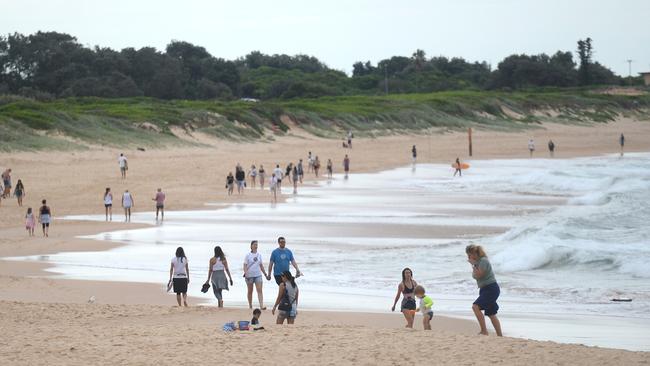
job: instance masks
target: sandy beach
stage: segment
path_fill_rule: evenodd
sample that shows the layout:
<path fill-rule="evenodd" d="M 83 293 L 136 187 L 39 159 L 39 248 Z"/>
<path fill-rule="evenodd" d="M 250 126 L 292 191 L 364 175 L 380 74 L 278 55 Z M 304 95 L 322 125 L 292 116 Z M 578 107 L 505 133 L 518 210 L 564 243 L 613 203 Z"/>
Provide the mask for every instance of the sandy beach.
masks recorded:
<path fill-rule="evenodd" d="M 224 334 L 220 329 L 225 321 L 250 319 L 249 310 L 206 307 L 174 308 L 174 297 L 164 293 L 158 285 L 99 281 L 81 281 L 51 278 L 40 263 L 0 261 L 0 277 L 5 285 L 1 294 L 3 328 L 11 331 L 11 336 L 0 342 L 0 349 L 13 364 L 148 364 L 167 360 L 205 362 L 209 349 L 228 347 L 224 357 L 232 364 L 247 364 L 251 358 L 279 363 L 289 354 L 306 364 L 405 364 L 433 358 L 440 363 L 486 364 L 491 363 L 522 364 L 650 364 L 650 354 L 509 338 L 477 337 L 475 322 L 436 316 L 431 333 L 404 330 L 401 314 L 369 314 L 315 311 L 303 311 L 294 328 L 270 326 L 274 319 L 268 311 L 262 316 L 267 332 Z M 102 195 L 105 187 L 111 187 L 116 201 L 125 188 L 134 193 L 136 212 L 152 212 L 156 188 L 161 187 L 167 196 L 166 210 L 206 210 L 206 203 L 271 202 L 268 190 L 246 190 L 245 195 L 228 197 L 224 188 L 225 176 L 239 162 L 245 167 L 263 164 L 269 173 L 277 162 L 283 168 L 312 151 L 324 163 L 329 157 L 334 161 L 335 172 L 341 172 L 344 153 L 351 157 L 352 173 L 379 171 L 411 164 L 410 148 L 415 144 L 418 148 L 418 162 L 451 163 L 457 156 L 467 160 L 467 133 L 455 132 L 393 136 L 374 139 L 354 139 L 354 149 L 342 149 L 338 140 L 319 139 L 295 129 L 272 143 L 238 143 L 202 139 L 210 147 L 149 150 L 93 148 L 87 151 L 61 152 L 44 151 L 3 154 L 0 169 L 12 168 L 13 183 L 22 178 L 27 193 L 23 208 L 17 207 L 15 199 L 2 200 L 0 208 L 0 257 L 54 254 L 67 251 L 100 251 L 112 248 L 118 244 L 79 239 L 79 236 L 146 226 L 142 224 L 125 224 L 120 204 L 114 206 L 113 223 L 61 220 L 66 215 L 103 214 Z M 623 132 L 627 137 L 626 152 L 650 152 L 650 123 L 622 119 L 614 123 L 583 126 L 548 125 L 522 132 L 474 131 L 474 159 L 528 158 L 527 142 L 532 136 L 538 146 L 534 157 L 548 157 L 546 143 L 551 137 L 556 145 L 556 159 L 619 153 L 618 136 Z M 28 238 L 23 226 L 26 207 L 38 208 L 43 197 L 47 199 L 55 218 L 48 238 L 43 238 L 38 227 L 34 238 Z M 129 160 L 128 179 L 123 183 L 120 178 L 117 157 L 123 151 Z M 452 227 L 448 232 L 423 232 L 422 236 L 454 234 Z M 87 304 L 89 297 L 98 295 L 96 303 Z M 307 185 L 314 179 L 308 173 Z"/>

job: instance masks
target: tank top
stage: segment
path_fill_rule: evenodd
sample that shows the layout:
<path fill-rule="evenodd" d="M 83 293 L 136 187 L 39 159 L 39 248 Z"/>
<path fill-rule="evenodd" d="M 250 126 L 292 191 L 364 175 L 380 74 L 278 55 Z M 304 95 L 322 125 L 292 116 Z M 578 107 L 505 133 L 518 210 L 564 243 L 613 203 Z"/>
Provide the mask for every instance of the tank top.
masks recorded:
<path fill-rule="evenodd" d="M 131 194 L 129 192 L 125 192 L 123 196 L 123 205 L 126 207 L 131 207 L 133 202 Z"/>
<path fill-rule="evenodd" d="M 403 292 L 404 297 L 413 297 L 414 291 L 416 285 L 415 281 L 411 281 L 413 286 L 414 287 L 408 288 L 405 283 L 403 283 L 404 287 Z"/>
<path fill-rule="evenodd" d="M 289 299 L 289 301 L 293 304 L 295 301 L 296 296 L 297 292 L 297 286 L 295 287 L 294 288 L 288 280 L 286 283 L 285 281 L 285 288 L 287 292 Z"/>
<path fill-rule="evenodd" d="M 216 258 L 216 260 L 212 268 L 213 272 L 216 271 L 223 271 L 225 268 L 220 258 Z"/>
<path fill-rule="evenodd" d="M 109 193 L 104 196 L 104 204 L 112 204 L 112 195 L 113 194 Z"/>

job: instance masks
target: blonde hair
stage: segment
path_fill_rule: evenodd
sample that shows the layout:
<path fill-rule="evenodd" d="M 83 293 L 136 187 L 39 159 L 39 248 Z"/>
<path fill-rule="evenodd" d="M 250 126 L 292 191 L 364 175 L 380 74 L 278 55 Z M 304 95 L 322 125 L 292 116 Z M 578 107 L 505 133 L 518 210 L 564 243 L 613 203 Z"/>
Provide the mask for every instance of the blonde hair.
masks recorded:
<path fill-rule="evenodd" d="M 471 244 L 465 247 L 466 254 L 476 254 L 479 258 L 486 257 L 488 257 L 487 256 L 482 246 L 478 245 Z"/>
<path fill-rule="evenodd" d="M 414 290 L 414 294 L 420 294 L 424 295 L 425 293 L 425 288 L 423 286 L 419 285 L 417 285 Z"/>

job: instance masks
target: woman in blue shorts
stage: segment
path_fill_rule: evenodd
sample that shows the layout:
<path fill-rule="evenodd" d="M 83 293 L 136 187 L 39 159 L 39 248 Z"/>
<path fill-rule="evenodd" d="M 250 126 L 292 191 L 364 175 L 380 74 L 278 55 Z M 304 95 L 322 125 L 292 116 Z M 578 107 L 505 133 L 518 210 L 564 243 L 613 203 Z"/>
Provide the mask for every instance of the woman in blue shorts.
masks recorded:
<path fill-rule="evenodd" d="M 500 290 L 492 269 L 491 265 L 483 248 L 477 245 L 470 245 L 466 247 L 466 253 L 468 257 L 468 261 L 472 266 L 472 276 L 477 282 L 479 289 L 479 296 L 474 302 L 472 308 L 480 326 L 480 335 L 488 335 L 485 320 L 485 316 L 489 317 L 498 336 L 502 336 L 501 326 L 497 317 L 498 307 L 497 300 L 500 294 Z"/>

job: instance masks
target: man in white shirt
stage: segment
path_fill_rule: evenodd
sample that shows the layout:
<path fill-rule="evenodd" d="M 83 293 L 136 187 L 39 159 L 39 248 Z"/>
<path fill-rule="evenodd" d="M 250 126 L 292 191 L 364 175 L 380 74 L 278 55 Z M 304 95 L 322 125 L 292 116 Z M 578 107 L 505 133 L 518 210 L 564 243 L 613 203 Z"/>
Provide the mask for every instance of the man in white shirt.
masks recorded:
<path fill-rule="evenodd" d="M 121 176 L 123 180 L 126 179 L 126 172 L 128 169 L 128 161 L 126 157 L 125 157 L 123 153 L 121 153 L 118 159 L 118 163 L 120 168 L 121 174 Z"/>
<path fill-rule="evenodd" d="M 275 175 L 277 181 L 277 185 L 276 190 L 277 188 L 277 192 L 281 194 L 281 185 L 283 176 L 283 172 L 279 165 L 280 164 L 276 164 L 276 168 L 272 171 Z"/>

